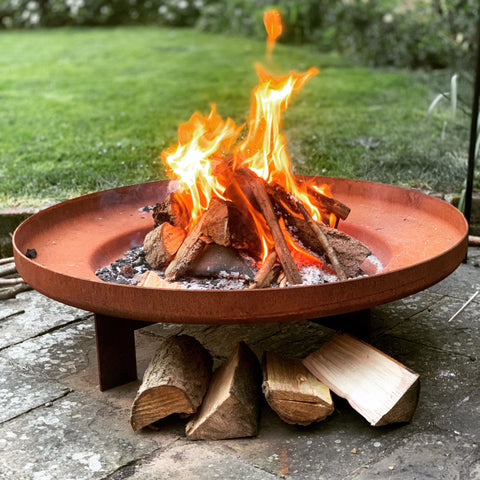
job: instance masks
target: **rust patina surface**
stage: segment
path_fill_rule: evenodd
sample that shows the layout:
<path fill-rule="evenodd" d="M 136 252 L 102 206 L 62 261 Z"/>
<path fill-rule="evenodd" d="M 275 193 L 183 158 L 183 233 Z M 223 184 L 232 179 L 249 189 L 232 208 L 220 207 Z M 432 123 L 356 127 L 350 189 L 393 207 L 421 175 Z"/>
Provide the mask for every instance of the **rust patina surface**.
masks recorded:
<path fill-rule="evenodd" d="M 250 323 L 299 320 L 345 313 L 368 308 L 404 297 L 429 287 L 454 271 L 466 255 L 468 226 L 462 214 L 446 202 L 412 190 L 371 182 L 318 176 L 318 182 L 331 185 L 334 197 L 352 208 L 348 219 L 338 227 L 368 245 L 384 266 L 381 273 L 345 281 L 314 286 L 297 286 L 280 289 L 221 291 L 156 289 L 105 283 L 95 276 L 96 270 L 118 258 L 133 245 L 142 244 L 145 234 L 153 228 L 152 214 L 141 211 L 142 207 L 162 201 L 167 193 L 168 181 L 160 181 L 99 192 L 64 202 L 37 213 L 25 221 L 16 231 L 13 238 L 15 259 L 19 273 L 36 290 L 58 301 L 106 316 L 153 322 L 212 324 Z M 39 255 L 34 260 L 26 258 L 25 251 L 34 247 Z"/>

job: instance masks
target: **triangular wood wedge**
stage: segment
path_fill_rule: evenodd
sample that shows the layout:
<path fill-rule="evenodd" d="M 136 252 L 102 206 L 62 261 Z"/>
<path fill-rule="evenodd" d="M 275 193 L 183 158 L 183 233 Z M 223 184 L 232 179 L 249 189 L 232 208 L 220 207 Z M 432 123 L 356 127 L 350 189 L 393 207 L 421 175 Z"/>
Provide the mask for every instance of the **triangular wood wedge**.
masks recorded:
<path fill-rule="evenodd" d="M 339 396 L 346 399 L 350 405 L 374 426 L 381 426 L 386 424 L 410 421 L 417 406 L 420 386 L 419 375 L 372 346 L 346 333 L 337 333 L 333 338 L 313 353 L 305 358 L 303 362 L 307 369 Z"/>
<path fill-rule="evenodd" d="M 142 383 L 133 402 L 130 421 L 133 428 L 136 431 L 156 421 L 174 413 L 191 414 L 197 411 L 207 390 L 211 376 L 212 366 L 212 359 L 207 350 L 194 338 L 186 335 L 168 337 L 158 350 L 145 371 Z"/>
<path fill-rule="evenodd" d="M 240 342 L 234 350 L 226 362 L 215 371 L 207 393 L 201 407 L 197 413 L 186 426 L 186 434 L 189 439 L 196 440 L 215 440 L 246 437 L 256 435 L 258 427 L 259 407 L 261 376 L 260 365 L 255 355 L 244 342 Z"/>
<path fill-rule="evenodd" d="M 288 359 L 272 352 L 265 352 L 263 359 L 263 381 L 262 388 L 266 399 L 270 406 L 284 422 L 291 424 L 307 425 L 323 420 L 334 411 L 334 407 L 329 388 L 309 372 L 299 359 Z"/>

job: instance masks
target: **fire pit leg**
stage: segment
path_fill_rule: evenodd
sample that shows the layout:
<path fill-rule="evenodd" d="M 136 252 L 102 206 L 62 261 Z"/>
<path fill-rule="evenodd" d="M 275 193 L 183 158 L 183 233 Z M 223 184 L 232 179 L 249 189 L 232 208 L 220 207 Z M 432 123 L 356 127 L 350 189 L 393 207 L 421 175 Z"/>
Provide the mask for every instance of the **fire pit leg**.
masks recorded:
<path fill-rule="evenodd" d="M 133 381 L 137 379 L 137 373 L 134 330 L 147 326 L 151 323 L 107 316 L 99 314 L 95 314 L 95 320 L 96 342 L 100 390 L 103 391 Z"/>

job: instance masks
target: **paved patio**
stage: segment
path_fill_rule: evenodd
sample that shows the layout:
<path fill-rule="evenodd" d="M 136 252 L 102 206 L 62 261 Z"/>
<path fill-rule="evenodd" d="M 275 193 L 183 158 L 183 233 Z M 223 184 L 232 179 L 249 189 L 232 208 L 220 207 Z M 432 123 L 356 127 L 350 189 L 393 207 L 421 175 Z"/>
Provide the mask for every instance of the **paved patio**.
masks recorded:
<path fill-rule="evenodd" d="M 480 286 L 480 248 L 470 248 L 468 260 L 449 277 L 431 288 L 400 301 L 355 314 L 309 322 L 252 326 L 205 326 L 155 325 L 136 332 L 138 366 L 140 375 L 164 337 L 181 332 L 195 336 L 211 351 L 217 365 L 239 340 L 245 340 L 259 355 L 265 349 L 282 351 L 291 356 L 303 357 L 323 343 L 338 327 L 352 332 L 421 374 L 421 390 L 418 408 L 411 424 L 373 428 L 342 399 L 335 397 L 336 411 L 328 420 L 308 427 L 285 425 L 265 403 L 262 408 L 259 435 L 254 438 L 212 442 L 188 441 L 184 435 L 185 420 L 175 417 L 159 423 L 156 429 L 134 433 L 129 424 L 130 407 L 139 384 L 134 382 L 102 393 L 98 390 L 93 319 L 91 314 L 53 301 L 34 291 L 19 294 L 17 298 L 0 302 L 0 478 L 46 480 L 119 479 L 237 479 L 268 480 L 278 478 L 307 479 L 480 479 L 480 457 L 478 449 L 480 426 L 480 367 L 480 300 L 479 296 L 452 321 L 447 321 Z"/>

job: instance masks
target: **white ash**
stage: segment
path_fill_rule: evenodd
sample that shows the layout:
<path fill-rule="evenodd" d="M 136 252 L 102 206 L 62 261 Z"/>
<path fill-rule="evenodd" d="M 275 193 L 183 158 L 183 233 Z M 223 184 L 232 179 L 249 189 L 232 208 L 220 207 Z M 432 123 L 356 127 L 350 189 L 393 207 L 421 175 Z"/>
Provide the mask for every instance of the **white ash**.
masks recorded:
<path fill-rule="evenodd" d="M 146 261 L 143 246 L 136 246 L 125 252 L 124 256 L 116 260 L 109 265 L 97 270 L 96 275 L 103 281 L 112 283 L 136 285 L 144 272 L 153 269 Z M 180 285 L 186 289 L 207 290 L 236 290 L 248 288 L 252 282 L 251 278 L 236 272 L 230 272 L 222 270 L 214 277 L 186 277 L 179 281 L 171 283 Z M 316 285 L 338 281 L 337 275 L 327 271 L 319 265 L 305 265 L 299 265 L 299 271 L 302 278 L 302 286 Z M 379 272 L 384 268 L 377 257 L 371 255 L 367 258 L 374 271 L 359 273 L 358 277 L 374 274 Z M 164 271 L 154 270 L 160 277 L 164 278 Z M 271 288 L 279 288 L 278 284 L 274 283 Z"/>

